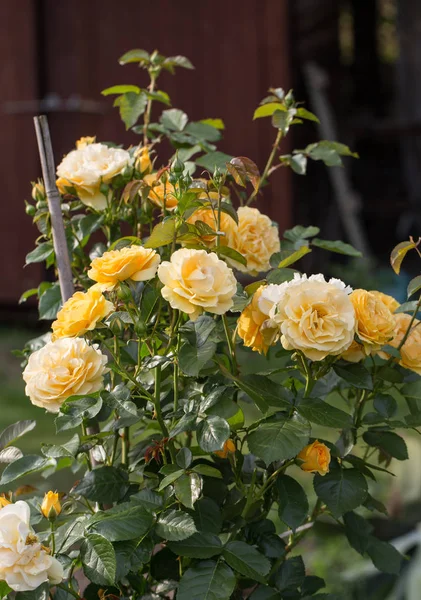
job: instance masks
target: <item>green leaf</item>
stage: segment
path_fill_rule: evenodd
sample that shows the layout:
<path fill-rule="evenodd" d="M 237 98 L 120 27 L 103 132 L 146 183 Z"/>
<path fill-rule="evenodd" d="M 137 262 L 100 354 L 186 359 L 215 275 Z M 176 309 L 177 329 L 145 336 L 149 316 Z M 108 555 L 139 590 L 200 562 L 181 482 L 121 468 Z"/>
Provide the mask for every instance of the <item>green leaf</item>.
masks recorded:
<path fill-rule="evenodd" d="M 304 108 L 300 107 L 301 108 L 297 108 L 297 112 L 296 113 L 297 117 L 308 120 L 318 123 L 320 123 L 320 122 L 317 116 L 313 113 Z"/>
<path fill-rule="evenodd" d="M 306 239 L 313 237 L 319 234 L 320 230 L 318 227 L 312 226 L 304 227 L 300 225 L 295 225 L 292 229 L 284 231 L 283 237 L 286 239 L 295 243 L 299 240 Z"/>
<path fill-rule="evenodd" d="M 147 90 L 145 90 L 146 96 L 147 94 L 148 99 L 154 100 L 162 103 L 168 106 L 171 106 L 171 103 L 169 95 L 165 92 L 161 90 L 157 90 L 153 92 L 151 92 Z"/>
<path fill-rule="evenodd" d="M 41 450 L 44 456 L 57 459 L 58 458 L 68 457 L 72 458 L 75 457 L 80 445 L 80 439 L 78 434 L 76 434 L 65 444 L 60 445 L 48 444 L 41 443 Z"/>
<path fill-rule="evenodd" d="M 3 471 L 0 481 L 0 485 L 5 485 L 21 477 L 30 475 L 31 474 L 56 465 L 56 461 L 53 459 L 43 457 L 35 455 L 27 455 L 9 464 Z"/>
<path fill-rule="evenodd" d="M 200 422 L 197 431 L 197 437 L 199 445 L 205 452 L 213 452 L 219 450 L 221 450 L 225 442 L 229 438 L 230 432 L 230 427 L 226 420 L 220 417 L 213 415 L 209 415 L 206 419 Z"/>
<path fill-rule="evenodd" d="M 119 62 L 122 65 L 135 62 L 138 62 L 142 64 L 149 61 L 150 57 L 149 53 L 144 50 L 140 49 L 134 49 L 127 52 L 122 56 L 120 57 Z"/>
<path fill-rule="evenodd" d="M 247 266 L 247 259 L 240 253 L 234 249 L 228 246 L 220 246 L 213 249 L 219 256 L 223 258 L 227 258 L 237 263 Z M 234 267 L 235 269 L 235 264 Z"/>
<path fill-rule="evenodd" d="M 408 312 L 413 313 L 417 308 L 418 301 L 410 301 L 402 304 L 394 311 L 395 315 L 397 313 Z"/>
<path fill-rule="evenodd" d="M 233 157 L 232 156 L 219 151 L 213 151 L 200 157 L 195 161 L 197 166 L 202 167 L 213 173 L 216 168 L 226 171 L 226 163 L 230 161 Z"/>
<path fill-rule="evenodd" d="M 194 69 L 194 67 L 190 60 L 188 59 L 184 56 L 180 55 L 179 55 L 168 57 L 164 60 L 163 64 L 164 68 L 169 66 L 172 67 L 174 66 L 189 69 Z"/>
<path fill-rule="evenodd" d="M 83 570 L 87 578 L 92 582 L 99 585 L 113 585 L 115 581 L 116 571 L 116 558 L 114 549 L 112 545 L 106 538 L 101 535 L 95 534 L 87 534 L 85 538 L 80 550 L 80 554 L 82 562 Z"/>
<path fill-rule="evenodd" d="M 407 292 L 408 298 L 421 289 L 421 276 L 417 276 L 410 281 L 407 288 Z"/>
<path fill-rule="evenodd" d="M 275 576 L 276 587 L 282 592 L 292 591 L 295 590 L 302 585 L 305 577 L 305 569 L 302 557 L 300 556 L 295 556 L 284 561 Z"/>
<path fill-rule="evenodd" d="M 36 420 L 23 420 L 10 425 L 3 430 L 0 434 L 0 450 L 5 448 L 24 435 L 30 431 L 32 431 L 36 425 Z"/>
<path fill-rule="evenodd" d="M 403 557 L 394 546 L 386 542 L 379 540 L 373 536 L 370 536 L 367 551 L 375 567 L 382 572 L 398 575 L 401 569 Z"/>
<path fill-rule="evenodd" d="M 144 245 L 145 248 L 156 248 L 170 244 L 174 241 L 176 223 L 174 218 L 170 218 L 157 224 L 154 228 L 150 236 L 147 241 Z"/>
<path fill-rule="evenodd" d="M 142 506 L 147 510 L 151 512 L 160 511 L 163 505 L 163 498 L 159 494 L 152 490 L 148 488 L 144 488 L 137 493 L 131 496 L 131 501 L 139 500 Z"/>
<path fill-rule="evenodd" d="M 318 591 L 326 586 L 325 581 L 321 577 L 315 576 L 306 576 L 301 588 L 302 593 L 304 596 L 314 594 Z"/>
<path fill-rule="evenodd" d="M 265 577 L 269 572 L 271 566 L 269 561 L 259 552 L 253 547 L 241 541 L 232 541 L 227 544 L 223 551 L 223 555 L 228 564 L 235 570 L 245 577 L 253 579 L 262 583 L 265 581 Z"/>
<path fill-rule="evenodd" d="M 322 240 L 318 238 L 314 238 L 311 242 L 314 246 L 333 252 L 349 256 L 356 257 L 361 257 L 362 253 L 349 244 L 343 242 L 339 240 L 334 241 L 328 240 Z"/>
<path fill-rule="evenodd" d="M 114 105 L 119 107 L 120 116 L 125 125 L 127 130 L 134 126 L 138 120 L 139 117 L 144 113 L 148 100 L 146 94 L 142 92 L 140 93 L 129 92 L 117 97 L 114 101 Z"/>
<path fill-rule="evenodd" d="M 101 94 L 105 96 L 116 94 L 118 95 L 123 94 L 130 92 L 132 92 L 138 94 L 142 91 L 138 86 L 128 84 L 130 85 L 117 85 L 110 87 L 107 88 L 101 91 Z"/>
<path fill-rule="evenodd" d="M 216 350 L 216 343 L 210 339 L 208 339 L 201 344 L 193 345 L 188 342 L 184 343 L 180 349 L 178 358 L 180 369 L 187 375 L 191 377 L 197 377 L 200 371 L 214 355 Z"/>
<path fill-rule="evenodd" d="M 104 215 L 102 214 L 99 215 L 95 214 L 87 214 L 77 221 L 77 229 L 80 234 L 81 239 L 89 236 L 100 228 L 104 221 Z"/>
<path fill-rule="evenodd" d="M 7 584 L 5 581 L 0 581 L 0 599 L 2 599 L 9 594 L 12 590 Z M 37 600 L 35 597 L 34 600 Z"/>
<path fill-rule="evenodd" d="M 221 472 L 216 468 L 206 464 L 199 464 L 192 467 L 192 471 L 201 475 L 220 479 L 222 478 Z"/>
<path fill-rule="evenodd" d="M 390 260 L 391 265 L 395 273 L 399 275 L 402 263 L 408 251 L 417 247 L 417 244 L 412 241 L 407 241 L 399 243 L 395 246 L 391 253 Z"/>
<path fill-rule="evenodd" d="M 184 131 L 188 133 L 194 137 L 199 142 L 218 142 L 221 138 L 221 133 L 215 128 L 209 125 L 202 122 L 189 122 L 186 127 Z"/>
<path fill-rule="evenodd" d="M 259 586 L 252 594 L 250 597 L 250 600 L 282 600 L 282 596 L 276 589 L 266 586 Z"/>
<path fill-rule="evenodd" d="M 277 266 L 278 269 L 286 268 L 287 267 L 301 259 L 304 256 L 312 251 L 307 245 L 302 245 L 300 248 L 282 260 L 280 262 Z"/>
<path fill-rule="evenodd" d="M 284 105 L 280 103 L 276 102 L 270 102 L 260 106 L 254 111 L 253 120 L 260 118 L 272 116 L 276 111 L 285 111 L 286 109 Z"/>
<path fill-rule="evenodd" d="M 276 486 L 278 494 L 278 514 L 280 519 L 294 531 L 306 519 L 309 510 L 309 506 L 306 494 L 300 484 L 290 476 L 284 474 L 279 476 L 276 481 Z"/>
<path fill-rule="evenodd" d="M 14 598 L 17 600 L 49 600 L 50 597 L 49 590 L 50 587 L 48 582 L 42 584 L 34 590 L 22 592 L 18 592 Z M 10 590 L 5 582 L 0 582 L 0 585 L 3 584 Z M 2 597 L 0 593 L 0 598 Z"/>
<path fill-rule="evenodd" d="M 137 540 L 113 543 L 116 556 L 117 567 L 116 576 L 116 581 L 119 581 L 127 575 L 130 571 L 135 573 L 139 571 L 143 564 L 148 563 L 151 559 L 153 548 L 151 541 L 147 538 L 141 541 Z M 72 600 L 70 597 L 68 600 Z"/>
<path fill-rule="evenodd" d="M 39 319 L 51 320 L 56 319 L 57 313 L 60 309 L 62 305 L 62 300 L 60 288 L 58 284 L 55 284 L 47 289 L 41 296 L 39 302 Z"/>
<path fill-rule="evenodd" d="M 161 116 L 160 121 L 164 127 L 173 131 L 182 131 L 185 127 L 188 121 L 188 116 L 181 110 L 174 108 L 163 111 Z"/>
<path fill-rule="evenodd" d="M 274 269 L 269 272 L 267 276 L 267 283 L 280 284 L 287 281 L 291 281 L 294 277 L 294 275 L 297 271 L 295 269 L 285 268 L 280 269 Z"/>
<path fill-rule="evenodd" d="M 49 242 L 45 242 L 38 245 L 34 250 L 27 254 L 25 260 L 26 264 L 37 263 L 42 262 L 48 258 L 54 251 L 53 243 Z"/>
<path fill-rule="evenodd" d="M 73 493 L 83 496 L 89 500 L 97 502 L 117 502 L 124 496 L 128 489 L 129 485 L 127 472 L 110 466 L 103 466 L 86 473 L 84 477 L 76 486 L 73 490 Z"/>
<path fill-rule="evenodd" d="M 211 498 L 203 497 L 195 505 L 195 509 L 193 515 L 194 520 L 197 530 L 201 532 L 206 532 L 218 534 L 222 527 L 222 519 L 221 512 L 218 506 Z"/>
<path fill-rule="evenodd" d="M 287 419 L 284 414 L 279 413 L 268 420 L 259 424 L 258 427 L 247 436 L 248 445 L 251 452 L 263 460 L 268 465 L 274 461 L 283 460 L 287 460 L 296 456 L 299 452 L 308 442 L 310 434 L 310 426 L 308 422 L 298 415 L 294 415 L 291 419 Z"/>
<path fill-rule="evenodd" d="M 229 600 L 234 590 L 236 583 L 236 579 L 234 574 L 230 568 L 223 562 L 205 561 L 199 563 L 195 566 L 188 569 L 184 574 L 179 584 L 177 595 L 177 600 Z"/>
<path fill-rule="evenodd" d="M 186 512 L 174 510 L 169 510 L 159 516 L 156 527 L 156 534 L 169 541 L 181 541 L 186 539 L 197 532 L 197 530 L 193 518 L 188 514 Z"/>
<path fill-rule="evenodd" d="M 316 473 L 314 480 L 314 488 L 318 497 L 328 506 L 335 518 L 339 518 L 344 513 L 351 511 L 361 505 L 364 501 L 367 495 L 367 483 L 365 477 L 356 469 L 335 468 L 323 477 Z"/>
<path fill-rule="evenodd" d="M 122 503 L 104 512 L 98 512 L 92 518 L 88 527 L 91 533 L 96 533 L 101 535 L 111 542 L 131 540 L 145 535 L 152 526 L 154 520 L 152 514 L 146 510 L 143 506 L 134 505 L 129 503 Z"/>
<path fill-rule="evenodd" d="M 351 156 L 358 159 L 358 154 L 353 152 L 345 145 L 340 143 L 327 140 L 322 140 L 322 141 L 308 145 L 303 152 L 308 155 L 311 159 L 323 161 L 326 166 L 342 166 L 341 156 Z"/>
<path fill-rule="evenodd" d="M 378 431 L 373 429 L 364 432 L 363 437 L 364 441 L 370 446 L 378 448 L 386 456 L 395 458 L 398 460 L 408 460 L 408 453 L 405 441 L 396 433 L 388 431 Z"/>
<path fill-rule="evenodd" d="M 368 370 L 361 364 L 357 363 L 353 364 L 334 364 L 333 368 L 336 374 L 348 383 L 359 389 L 363 389 L 372 390 L 373 385 L 371 376 Z"/>
<path fill-rule="evenodd" d="M 174 485 L 174 489 L 176 497 L 180 503 L 184 505 L 186 508 L 193 509 L 193 506 L 200 496 L 202 489 L 202 478 L 197 473 L 190 473 L 188 474 L 184 474 L 175 480 Z"/>
<path fill-rule="evenodd" d="M 237 386 L 247 394 L 254 401 L 257 406 L 263 413 L 267 412 L 269 406 L 280 408 L 285 408 L 290 409 L 292 405 L 292 395 L 288 390 L 264 376 L 258 375 L 246 375 L 239 378 L 233 378 Z"/>
<path fill-rule="evenodd" d="M 158 491 L 161 491 L 171 484 L 184 474 L 184 470 L 180 469 L 168 474 L 161 482 Z"/>
<path fill-rule="evenodd" d="M 192 453 L 190 449 L 186 447 L 182 447 L 178 452 L 176 457 L 176 461 L 178 466 L 183 469 L 187 469 L 190 465 L 192 461 Z"/>
<path fill-rule="evenodd" d="M 296 108 L 292 108 L 287 110 L 277 110 L 273 113 L 272 120 L 272 125 L 279 130 L 285 135 L 288 133 L 290 125 L 292 124 L 296 115 Z"/>
<path fill-rule="evenodd" d="M 257 192 L 259 188 L 261 178 L 258 167 L 253 161 L 246 157 L 234 157 L 226 166 L 228 171 L 232 176 L 237 184 L 245 188 L 248 180 L 251 182 L 254 189 Z"/>
<path fill-rule="evenodd" d="M 210 558 L 222 552 L 222 543 L 218 536 L 211 533 L 202 531 L 193 535 L 181 542 L 170 542 L 168 546 L 172 552 L 179 556 L 184 556 L 189 558 L 204 559 Z"/>
<path fill-rule="evenodd" d="M 339 409 L 330 405 L 319 398 L 303 398 L 296 408 L 299 413 L 306 419 L 319 425 L 336 428 L 346 428 L 352 426 L 352 419 L 350 415 Z"/>
<path fill-rule="evenodd" d="M 343 519 L 345 527 L 345 532 L 349 543 L 356 551 L 362 555 L 366 553 L 369 543 L 369 538 L 373 528 L 367 520 L 354 512 L 348 512 L 343 515 Z"/>
<path fill-rule="evenodd" d="M 211 126 L 215 128 L 220 130 L 224 130 L 225 129 L 225 125 L 222 119 L 216 118 L 209 118 L 207 119 L 202 119 L 200 122 Z"/>
<path fill-rule="evenodd" d="M 373 405 L 376 411 L 386 419 L 392 418 L 395 414 L 397 410 L 397 402 L 392 396 L 384 394 L 377 394 L 374 400 Z"/>
<path fill-rule="evenodd" d="M 25 302 L 31 297 L 35 295 L 38 295 L 38 288 L 33 288 L 26 291 L 21 295 L 19 299 L 18 304 L 21 304 Z"/>
<path fill-rule="evenodd" d="M 59 432 L 71 429 L 77 427 L 82 423 L 84 419 L 93 418 L 98 414 L 102 407 L 103 402 L 101 397 L 79 396 L 72 396 L 65 401 L 60 408 L 60 412 L 55 420 L 56 431 Z"/>

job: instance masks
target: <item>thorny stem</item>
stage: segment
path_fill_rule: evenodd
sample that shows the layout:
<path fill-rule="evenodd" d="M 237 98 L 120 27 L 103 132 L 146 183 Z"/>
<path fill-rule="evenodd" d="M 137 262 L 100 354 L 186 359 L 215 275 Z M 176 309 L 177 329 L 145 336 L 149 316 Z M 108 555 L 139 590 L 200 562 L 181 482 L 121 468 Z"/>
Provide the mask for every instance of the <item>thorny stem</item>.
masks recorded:
<path fill-rule="evenodd" d="M 233 368 L 235 374 L 238 374 L 238 365 L 236 357 L 235 347 L 235 343 L 233 340 L 229 327 L 227 318 L 225 314 L 222 317 L 223 324 L 226 337 L 232 361 Z"/>
<path fill-rule="evenodd" d="M 160 400 L 161 378 L 161 367 L 159 364 L 155 369 L 155 381 L 154 400 L 155 414 L 163 435 L 165 438 L 169 438 L 169 432 L 165 424 L 162 413 Z M 173 442 L 170 440 L 168 443 L 168 447 L 170 452 L 171 458 L 173 463 L 175 463 L 175 450 Z"/>
<path fill-rule="evenodd" d="M 269 171 L 272 165 L 277 151 L 283 135 L 281 130 L 278 131 L 272 150 L 265 167 L 258 185 L 256 189 L 254 189 L 247 201 L 246 206 L 250 205 L 259 192 L 263 183 L 266 179 Z"/>
<path fill-rule="evenodd" d="M 143 146 L 147 145 L 148 141 L 148 128 L 150 121 L 152 105 L 152 98 L 148 98 L 146 110 L 144 116 L 143 139 Z M 149 87 L 149 92 L 153 92 L 155 88 L 156 79 L 157 75 L 153 73 L 150 74 L 151 79 Z"/>

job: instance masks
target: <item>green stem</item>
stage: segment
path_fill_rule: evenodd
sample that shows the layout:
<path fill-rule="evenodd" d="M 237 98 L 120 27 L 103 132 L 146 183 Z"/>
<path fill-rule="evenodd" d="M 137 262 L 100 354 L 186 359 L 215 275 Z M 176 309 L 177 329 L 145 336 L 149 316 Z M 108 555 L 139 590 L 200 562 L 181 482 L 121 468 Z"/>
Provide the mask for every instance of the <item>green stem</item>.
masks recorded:
<path fill-rule="evenodd" d="M 147 145 L 148 141 L 148 127 L 150 122 L 152 105 L 152 98 L 149 98 L 147 104 L 146 110 L 144 116 L 143 139 L 143 146 Z M 156 78 L 156 74 L 150 72 L 151 81 L 150 79 L 149 92 L 153 92 L 155 88 Z"/>
<path fill-rule="evenodd" d="M 81 600 L 81 598 L 79 594 L 75 591 L 69 587 L 67 587 L 63 584 L 61 583 L 57 585 L 57 587 L 63 590 L 67 593 L 71 595 L 78 600 Z"/>
<path fill-rule="evenodd" d="M 155 379 L 154 400 L 155 414 L 163 435 L 165 438 L 169 438 L 169 432 L 165 424 L 162 413 L 160 400 L 161 378 L 161 366 L 157 366 L 155 369 Z M 172 441 L 168 441 L 168 445 L 171 457 L 173 463 L 175 463 L 175 449 Z"/>
<path fill-rule="evenodd" d="M 223 324 L 226 337 L 232 362 L 232 365 L 234 370 L 234 374 L 238 374 L 238 365 L 236 357 L 235 346 L 229 327 L 227 318 L 225 314 L 222 317 Z"/>
<path fill-rule="evenodd" d="M 256 189 L 255 188 L 246 203 L 246 206 L 250 205 L 259 192 L 263 183 L 266 179 L 269 171 L 272 165 L 277 151 L 283 135 L 281 130 L 278 131 L 272 150 L 265 167 L 262 176 Z"/>
<path fill-rule="evenodd" d="M 55 554 L 56 547 L 55 538 L 55 526 L 54 521 L 50 521 L 51 541 L 51 552 L 54 557 Z"/>
<path fill-rule="evenodd" d="M 258 499 L 259 498 L 264 495 L 269 488 L 275 483 L 277 476 L 283 472 L 290 466 L 294 463 L 294 459 L 291 459 L 284 464 L 275 471 L 270 476 L 262 487 L 258 495 Z"/>
<path fill-rule="evenodd" d="M 130 436 L 129 438 L 130 433 L 130 429 L 129 427 L 125 427 L 121 438 L 122 450 L 121 464 L 127 466 L 127 468 L 129 463 L 128 459 L 128 455 L 130 443 Z"/>
<path fill-rule="evenodd" d="M 179 401 L 179 389 L 178 391 L 179 383 L 179 371 L 178 356 L 180 348 L 180 336 L 177 332 L 176 354 L 174 358 L 173 386 L 174 400 L 174 413 L 176 413 L 178 409 Z"/>

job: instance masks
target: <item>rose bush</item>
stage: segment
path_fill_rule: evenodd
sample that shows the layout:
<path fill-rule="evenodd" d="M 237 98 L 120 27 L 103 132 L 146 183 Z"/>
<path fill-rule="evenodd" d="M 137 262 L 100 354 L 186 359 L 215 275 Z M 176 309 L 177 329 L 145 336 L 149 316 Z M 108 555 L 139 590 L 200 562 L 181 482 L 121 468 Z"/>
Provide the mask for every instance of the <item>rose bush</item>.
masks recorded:
<path fill-rule="evenodd" d="M 190 123 L 187 114 L 170 106 L 170 97 L 156 86 L 161 72 L 192 67 L 187 59 L 134 50 L 120 58 L 122 64 L 137 62 L 151 77 L 148 88 L 119 84 L 102 92 L 113 95 L 126 126 L 142 140 L 124 151 L 84 137 L 56 169 L 75 294 L 63 304 L 58 283 L 44 282 L 21 298 L 38 294 L 40 319 L 52 321 L 52 333 L 30 341 L 22 352 L 26 393 L 32 403 L 53 414 L 56 431 L 69 440 L 45 440 L 39 455 L 24 455 L 15 442 L 36 425 L 33 421 L 17 422 L 0 435 L 0 456 L 9 461 L 0 478 L 0 593 L 25 600 L 177 598 L 187 600 L 339 598 L 333 594 L 318 593 L 326 583 L 304 564 L 306 546 L 298 545 L 319 518 L 336 525 L 358 553 L 370 556 L 376 567 L 396 577 L 404 559 L 393 546 L 374 537 L 366 516 L 386 509 L 370 494 L 369 481 L 392 461 L 408 458 L 405 442 L 395 429 L 416 428 L 421 424 L 421 353 L 418 300 L 401 305 L 378 291 L 353 290 L 340 280 L 299 273 L 296 264 L 310 251 L 324 249 L 355 257 L 360 253 L 348 244 L 319 239 L 319 228 L 297 226 L 280 234 L 265 212 L 262 188 L 276 167 L 289 167 L 303 175 L 308 159 L 340 165 L 342 156 L 354 155 L 345 145 L 325 140 L 279 157 L 279 143 L 293 124 L 318 119 L 281 88 L 272 89 L 256 110 L 253 118 L 271 118 L 276 138 L 262 173 L 250 158 L 229 156 L 216 149 L 224 123 L 215 118 Z M 48 268 L 56 268 L 50 217 L 43 183 L 37 182 L 27 208 L 40 232 L 36 248 L 27 256 L 28 263 L 45 261 Z M 28 476 L 43 470 L 48 477 L 56 470 L 67 473 L 68 488 L 43 494 L 25 483 Z M 398 272 L 405 253 L 419 245 L 410 239 L 392 252 L 392 267 Z M 160 145 L 163 140 L 175 149 L 170 161 L 161 162 Z M 396 397 L 408 403 L 410 412 L 397 415 Z M 411 297 L 421 289 L 418 277 L 408 286 Z M 157 102 L 165 106 L 157 122 L 152 121 Z"/>

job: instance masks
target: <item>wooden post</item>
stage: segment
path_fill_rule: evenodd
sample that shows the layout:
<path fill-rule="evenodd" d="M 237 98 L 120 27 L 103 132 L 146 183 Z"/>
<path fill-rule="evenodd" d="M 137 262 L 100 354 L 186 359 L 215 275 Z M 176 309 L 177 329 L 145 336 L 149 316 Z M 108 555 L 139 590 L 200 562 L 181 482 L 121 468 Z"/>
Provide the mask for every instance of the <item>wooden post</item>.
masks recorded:
<path fill-rule="evenodd" d="M 53 243 L 56 256 L 60 289 L 63 303 L 74 294 L 73 279 L 62 214 L 60 197 L 56 185 L 56 176 L 52 146 L 47 117 L 44 115 L 34 117 L 35 127 L 41 164 L 43 177 L 51 219 Z"/>

